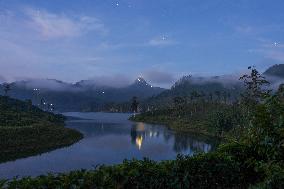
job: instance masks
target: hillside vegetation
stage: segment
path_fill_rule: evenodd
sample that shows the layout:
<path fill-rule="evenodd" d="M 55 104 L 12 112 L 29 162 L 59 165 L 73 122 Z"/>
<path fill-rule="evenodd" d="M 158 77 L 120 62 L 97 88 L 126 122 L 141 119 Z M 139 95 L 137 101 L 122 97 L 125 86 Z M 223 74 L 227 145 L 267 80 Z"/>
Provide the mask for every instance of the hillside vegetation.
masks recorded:
<path fill-rule="evenodd" d="M 74 130 L 63 127 L 65 118 L 63 116 L 54 114 L 49 112 L 45 112 L 38 108 L 32 105 L 30 100 L 25 102 L 14 99 L 8 97 L 0 96 L 0 147 L 1 151 L 0 156 L 0 162 L 3 162 L 41 153 L 46 152 L 53 149 L 72 144 L 82 138 L 81 134 Z"/>
<path fill-rule="evenodd" d="M 236 130 L 233 130 L 234 126 L 240 124 L 240 120 L 244 118 L 240 109 L 241 107 L 237 104 L 228 104 L 215 102 L 211 103 L 211 102 L 200 101 L 198 102 L 182 102 L 181 104 L 177 104 L 173 106 L 167 106 L 160 109 L 152 110 L 130 118 L 131 120 L 141 122 L 154 123 L 167 125 L 170 128 L 177 131 L 188 132 L 205 135 L 207 136 L 223 138 L 226 135 L 235 135 Z"/>

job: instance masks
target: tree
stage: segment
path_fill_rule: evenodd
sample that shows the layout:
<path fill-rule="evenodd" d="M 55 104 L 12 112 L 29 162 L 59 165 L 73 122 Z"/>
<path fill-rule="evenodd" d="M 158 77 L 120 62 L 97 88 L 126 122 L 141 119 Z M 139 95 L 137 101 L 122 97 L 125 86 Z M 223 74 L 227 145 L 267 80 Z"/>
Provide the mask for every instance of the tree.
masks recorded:
<path fill-rule="evenodd" d="M 132 99 L 131 110 L 135 113 L 139 112 L 138 111 L 138 107 L 139 103 L 136 96 L 135 95 Z"/>
<path fill-rule="evenodd" d="M 205 100 L 206 95 L 204 91 L 201 91 L 199 97 L 200 95 L 200 97 L 203 103 Z"/>
<path fill-rule="evenodd" d="M 213 117 L 211 121 L 212 127 L 215 127 L 216 131 L 216 136 L 222 137 L 225 131 L 230 131 L 233 126 L 233 119 L 231 113 L 224 111 L 218 111 L 214 113 L 213 114 L 212 118 Z"/>
<path fill-rule="evenodd" d="M 217 97 L 219 103 L 221 99 L 221 92 L 219 91 L 215 91 L 215 94 Z"/>
<path fill-rule="evenodd" d="M 242 100 L 249 105 L 254 105 L 261 101 L 261 100 L 267 96 L 268 96 L 271 91 L 270 90 L 266 90 L 262 87 L 265 85 L 269 85 L 269 83 L 266 79 L 265 81 L 265 77 L 260 74 L 256 69 L 255 67 L 251 67 L 251 66 L 247 68 L 250 70 L 250 74 L 246 74 L 239 78 L 241 79 L 238 79 L 243 81 L 246 88 L 245 92 L 242 95 Z"/>
<path fill-rule="evenodd" d="M 231 94 L 232 93 L 228 92 L 227 97 L 230 104 L 231 101 Z"/>
<path fill-rule="evenodd" d="M 226 91 L 225 91 L 221 94 L 223 95 L 223 99 L 225 104 L 227 103 L 227 98 L 228 96 Z"/>
<path fill-rule="evenodd" d="M 11 89 L 11 85 L 8 83 L 4 83 L 3 85 L 5 96 L 8 96 L 8 93 Z"/>
<path fill-rule="evenodd" d="M 175 96 L 173 100 L 174 102 L 174 106 L 175 110 L 178 114 L 179 118 L 182 112 L 183 114 L 184 112 L 184 110 L 187 103 L 186 97 L 182 97 L 178 96 L 176 98 Z"/>
<path fill-rule="evenodd" d="M 213 95 L 210 91 L 209 96 L 210 103 L 211 102 L 213 102 Z"/>
<path fill-rule="evenodd" d="M 175 96 L 173 100 L 174 102 L 174 106 L 177 108 L 182 108 L 180 107 L 184 105 L 186 101 L 185 98 L 178 96 L 176 98 Z"/>
<path fill-rule="evenodd" d="M 40 105 L 42 109 L 46 109 L 45 108 L 46 103 L 44 98 L 41 98 Z"/>
<path fill-rule="evenodd" d="M 200 96 L 200 94 L 196 91 L 195 90 L 190 93 L 191 95 L 191 100 L 197 99 L 197 101 Z"/>

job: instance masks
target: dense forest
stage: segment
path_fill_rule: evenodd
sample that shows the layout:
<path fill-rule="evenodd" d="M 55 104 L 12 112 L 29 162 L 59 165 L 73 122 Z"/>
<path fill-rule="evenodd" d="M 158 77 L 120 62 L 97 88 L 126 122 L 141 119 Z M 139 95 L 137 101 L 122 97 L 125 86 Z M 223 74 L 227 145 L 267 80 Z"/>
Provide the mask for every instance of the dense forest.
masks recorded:
<path fill-rule="evenodd" d="M 252 188 L 282 188 L 284 184 L 284 124 L 283 120 L 284 112 L 284 87 L 282 84 L 275 93 L 267 88 L 268 83 L 263 76 L 260 75 L 256 69 L 249 67 L 251 73 L 240 78 L 244 83 L 245 90 L 238 101 L 233 103 L 222 100 L 215 100 L 193 99 L 189 102 L 185 101 L 181 96 L 174 99 L 175 105 L 167 108 L 153 110 L 136 116 L 133 120 L 138 120 L 167 123 L 175 129 L 181 129 L 184 131 L 191 131 L 196 129 L 205 134 L 225 138 L 224 144 L 220 145 L 216 151 L 205 154 L 197 154 L 192 157 L 184 156 L 178 156 L 176 160 L 171 160 L 159 162 L 152 161 L 148 159 L 125 161 L 121 164 L 112 166 L 100 166 L 93 170 L 87 170 L 76 171 L 64 174 L 42 176 L 35 178 L 31 178 L 15 179 L 11 181 L 1 181 L 2 187 L 7 188 Z"/>
<path fill-rule="evenodd" d="M 82 135 L 78 132 L 74 130 L 66 128 L 64 126 L 65 117 L 61 115 L 56 115 L 50 112 L 46 112 L 32 105 L 31 101 L 29 100 L 25 102 L 10 98 L 7 96 L 0 96 L 0 147 L 1 151 L 0 156 L 0 162 L 3 162 L 41 153 L 49 151 L 53 149 L 65 146 L 70 145 L 82 138 Z"/>

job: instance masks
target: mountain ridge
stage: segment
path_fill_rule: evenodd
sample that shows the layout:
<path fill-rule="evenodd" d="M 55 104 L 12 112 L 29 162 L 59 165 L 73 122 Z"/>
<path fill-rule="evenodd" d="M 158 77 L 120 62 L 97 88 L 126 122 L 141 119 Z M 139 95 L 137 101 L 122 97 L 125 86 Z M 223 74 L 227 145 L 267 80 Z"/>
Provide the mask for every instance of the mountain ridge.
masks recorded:
<path fill-rule="evenodd" d="M 87 80 L 81 81 L 81 83 L 66 83 L 58 80 L 50 79 L 29 80 L 25 81 L 19 81 L 11 83 L 12 87 L 8 94 L 12 97 L 22 100 L 28 99 L 32 99 L 34 104 L 38 105 L 44 102 L 47 103 L 54 104 L 57 110 L 64 111 L 98 111 L 103 110 L 103 105 L 111 103 L 120 103 L 129 102 L 133 96 L 137 96 L 141 100 L 158 94 L 165 90 L 165 89 L 159 87 L 155 87 L 146 82 L 142 77 L 138 77 L 134 82 L 124 87 L 115 88 L 111 86 L 97 85 L 92 80 L 88 80 L 89 85 L 85 85 Z M 3 85 L 1 85 L 0 89 L 0 93 L 4 94 Z"/>
<path fill-rule="evenodd" d="M 278 77 L 282 79 L 284 79 L 284 64 L 276 64 L 272 66 L 267 69 L 263 74 L 263 75 L 270 76 Z"/>
<path fill-rule="evenodd" d="M 159 87 L 155 87 L 150 84 L 142 77 L 138 77 L 131 83 L 126 84 L 123 86 L 116 86 L 104 85 L 93 79 L 79 81 L 75 83 L 69 83 L 54 79 L 44 79 L 20 81 L 13 82 L 10 93 L 12 97 L 24 100 L 27 99 L 33 99 L 33 101 L 38 101 L 34 103 L 38 105 L 41 98 L 56 105 L 58 110 L 65 111 L 99 111 L 105 108 L 101 108 L 107 104 L 119 104 L 128 102 L 129 104 L 133 96 L 138 96 L 139 101 L 143 101 L 143 104 L 156 104 L 172 103 L 174 97 L 179 96 L 192 96 L 195 92 L 199 93 L 207 98 L 211 98 L 212 95 L 214 99 L 221 98 L 217 96 L 226 94 L 230 96 L 229 100 L 232 101 L 237 98 L 243 89 L 241 82 L 238 76 L 234 75 L 228 75 L 205 77 L 196 77 L 190 75 L 180 78 L 170 89 L 166 89 Z M 271 82 L 271 86 L 276 89 L 279 84 L 283 83 L 282 76 L 282 69 L 283 67 L 283 79 L 284 77 L 284 64 L 280 65 L 274 65 L 267 69 L 263 74 Z M 282 67 L 279 71 L 278 67 Z M 4 93 L 2 86 L 2 94 Z"/>

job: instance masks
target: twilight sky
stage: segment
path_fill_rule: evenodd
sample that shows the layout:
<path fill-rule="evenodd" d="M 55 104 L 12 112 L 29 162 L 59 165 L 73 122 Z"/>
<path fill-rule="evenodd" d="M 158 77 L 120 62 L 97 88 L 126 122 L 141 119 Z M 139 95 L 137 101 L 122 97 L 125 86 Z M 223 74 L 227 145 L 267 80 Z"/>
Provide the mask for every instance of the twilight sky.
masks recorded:
<path fill-rule="evenodd" d="M 208 76 L 243 72 L 250 65 L 255 65 L 258 69 L 263 70 L 272 64 L 284 63 L 284 0 L 278 0 L 123 0 L 0 0 L 0 81 L 6 80 L 10 81 L 26 78 L 53 78 L 69 82 L 74 82 L 82 79 L 99 78 L 108 78 L 108 80 L 126 80 L 135 78 L 140 75 L 154 84 L 162 86 L 167 86 L 182 75 L 188 74 Z"/>

